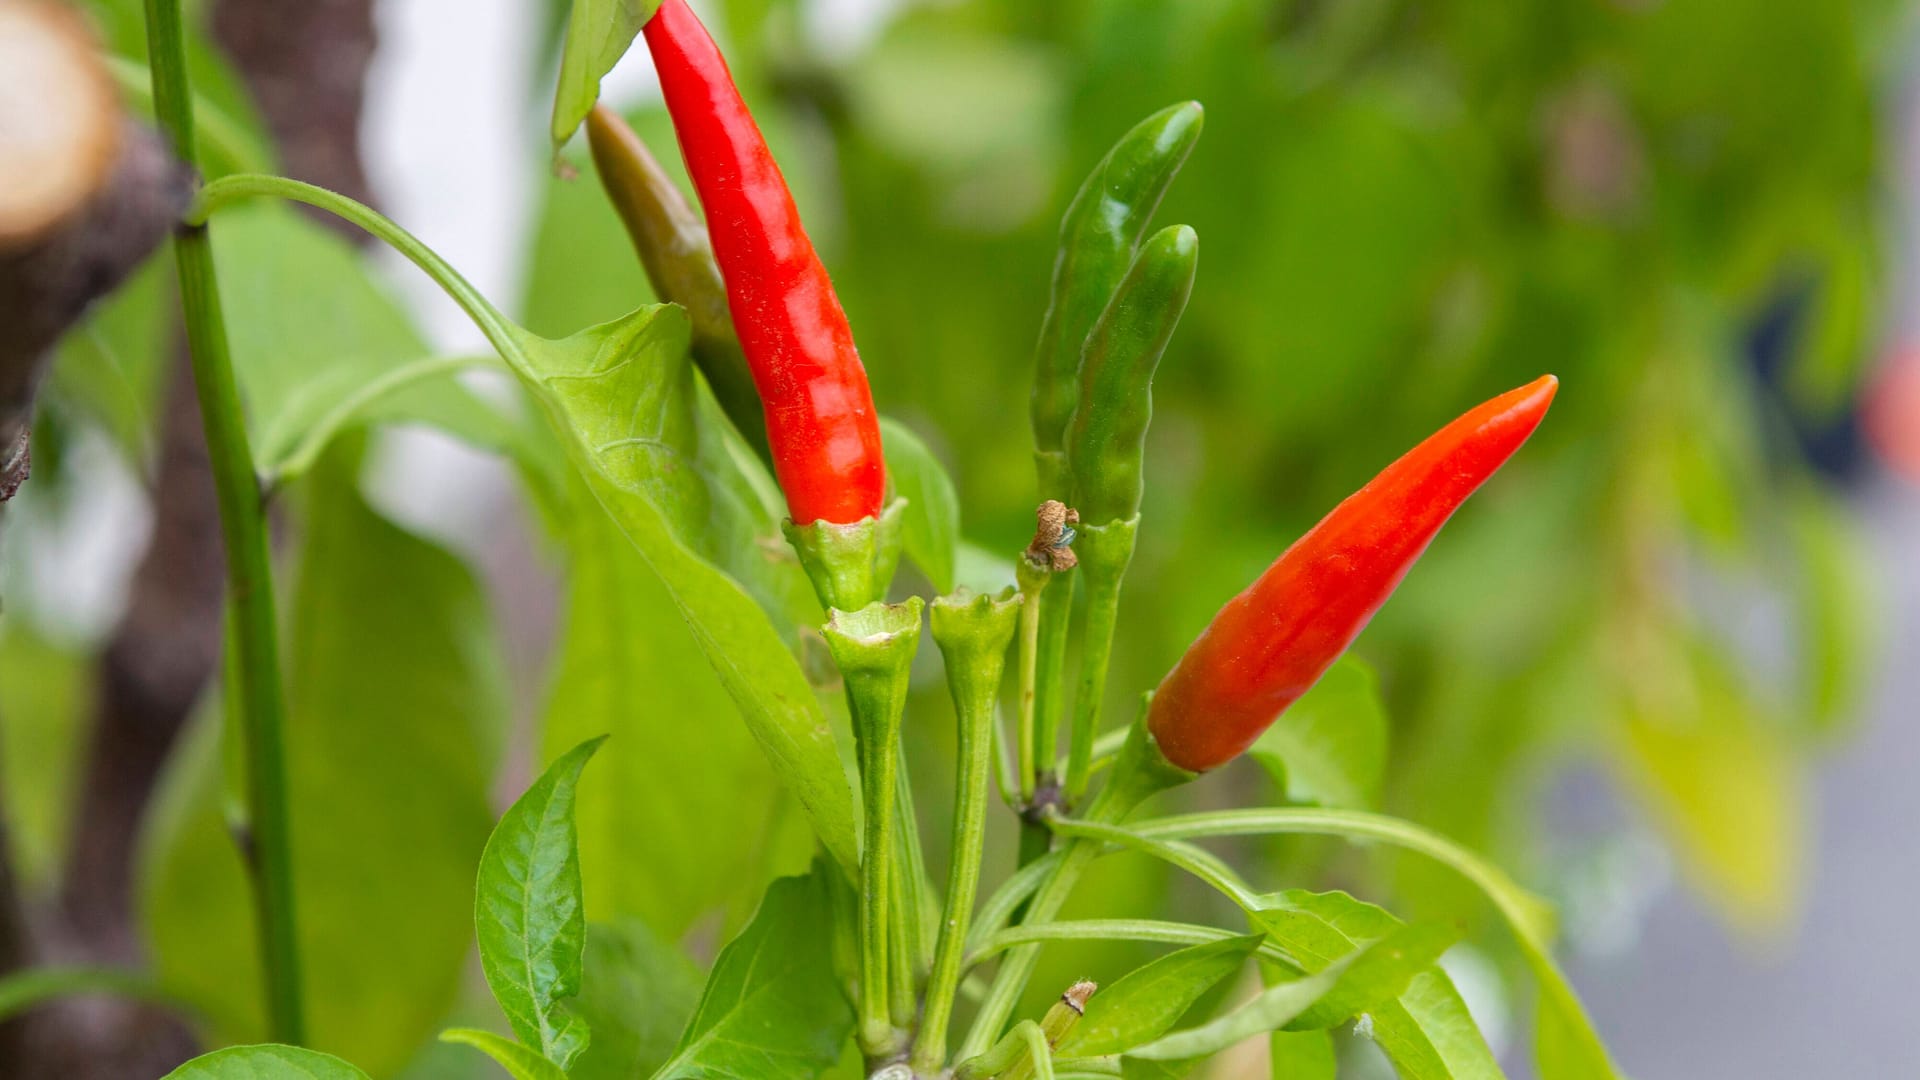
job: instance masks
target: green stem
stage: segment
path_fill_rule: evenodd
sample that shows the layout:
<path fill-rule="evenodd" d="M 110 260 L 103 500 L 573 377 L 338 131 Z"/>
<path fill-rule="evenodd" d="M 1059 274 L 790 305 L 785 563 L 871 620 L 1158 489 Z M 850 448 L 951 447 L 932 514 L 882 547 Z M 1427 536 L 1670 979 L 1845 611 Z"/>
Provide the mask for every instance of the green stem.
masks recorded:
<path fill-rule="evenodd" d="M 1135 517 L 1101 526 L 1082 526 L 1075 548 L 1087 587 L 1080 663 L 1081 683 L 1075 699 L 1074 718 L 1069 734 L 1068 761 L 1063 794 L 1068 806 L 1076 805 L 1087 788 L 1103 706 L 1122 583 L 1133 553 L 1139 518 Z"/>
<path fill-rule="evenodd" d="M 1019 616 L 1019 686 L 1016 769 L 1022 808 L 1033 800 L 1036 788 L 1036 710 L 1039 667 L 1039 643 L 1042 603 L 1052 576 L 1049 572 L 1034 566 L 1023 558 L 1018 560 L 1016 570 L 1018 584 L 1023 600 Z"/>
<path fill-rule="evenodd" d="M 957 721 L 956 783 L 947 889 L 919 1032 L 910 1058 L 916 1072 L 931 1076 L 945 1066 L 948 1032 L 984 855 L 989 776 L 995 755 L 995 708 L 1004 674 L 1005 654 L 1018 617 L 1010 609 L 1017 604 L 1024 609 L 1024 599 L 1007 591 L 997 598 L 957 596 L 934 601 L 932 620 L 933 633 L 942 652 Z"/>
<path fill-rule="evenodd" d="M 253 884 L 270 1034 L 275 1041 L 298 1045 L 304 1038 L 284 746 L 285 713 L 264 502 L 247 435 L 231 360 L 208 230 L 202 222 L 192 222 L 177 233 L 175 247 L 184 320 L 215 489 L 226 557 L 230 632 L 235 635 L 231 693 L 237 696 L 244 721 L 250 832 L 243 855 Z M 179 0 L 145 0 L 155 113 L 178 158 L 197 168 L 192 96 L 188 78 Z"/>
<path fill-rule="evenodd" d="M 954 1072 L 955 1080 L 985 1080 L 999 1075 L 1031 1055 L 1037 1054 L 1050 1059 L 1044 1032 L 1039 1023 L 1029 1020 L 1016 1025 L 1001 1041 L 964 1061 Z"/>
<path fill-rule="evenodd" d="M 400 253 L 435 281 L 465 312 L 497 351 L 507 358 L 523 356 L 516 327 L 440 256 L 392 221 L 356 201 L 323 188 L 282 177 L 251 174 L 237 174 L 214 180 L 200 191 L 185 220 L 191 225 L 203 225 L 216 211 L 227 205 L 259 197 L 275 197 L 320 208 L 356 225 Z M 149 0 L 150 4 L 167 0 Z"/>
<path fill-rule="evenodd" d="M 1116 823 L 1125 819 L 1142 801 L 1157 792 L 1192 779 L 1194 774 L 1179 770 L 1165 761 L 1142 725 L 1136 724 L 1109 781 L 1087 810 L 1083 820 Z M 992 1047 L 1037 964 L 1040 945 L 1027 945 L 1009 951 L 1002 962 L 957 1057 L 963 1061 Z M 1102 852 L 1103 841 L 1077 838 L 1053 854 L 1058 859 L 1029 902 L 1021 925 L 1048 923 L 1058 914 L 1088 864 Z"/>
<path fill-rule="evenodd" d="M 1053 573 L 1053 581 L 1040 598 L 1038 637 L 1038 665 L 1035 701 L 1035 739 L 1037 755 L 1033 765 L 1035 786 L 1044 786 L 1051 778 L 1052 764 L 1057 751 L 1059 727 L 1066 708 L 1064 691 L 1066 656 L 1077 573 L 1070 569 Z"/>
<path fill-rule="evenodd" d="M 870 1064 L 885 1061 L 904 1048 L 904 1033 L 895 1024 L 890 966 L 897 963 L 911 971 L 912 957 L 889 958 L 894 946 L 894 899 L 900 729 L 912 659 L 918 642 L 922 602 L 916 597 L 895 606 L 877 602 L 854 612 L 834 610 L 822 633 L 844 679 L 857 741 L 865 822 L 859 895 L 860 979 L 857 1001 L 858 1041 Z"/>
<path fill-rule="evenodd" d="M 910 1029 L 918 1012 L 919 978 L 925 969 L 926 873 L 903 748 L 896 756 L 895 841 L 895 875 L 893 899 L 893 940 L 889 964 L 892 1020 L 897 1028 Z"/>

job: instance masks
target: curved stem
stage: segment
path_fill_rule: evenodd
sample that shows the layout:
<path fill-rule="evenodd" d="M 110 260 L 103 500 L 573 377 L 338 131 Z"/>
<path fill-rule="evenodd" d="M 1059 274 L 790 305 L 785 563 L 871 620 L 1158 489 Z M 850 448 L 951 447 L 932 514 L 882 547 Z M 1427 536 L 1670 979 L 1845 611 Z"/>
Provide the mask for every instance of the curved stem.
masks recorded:
<path fill-rule="evenodd" d="M 1125 831 L 1146 838 L 1187 839 L 1280 833 L 1303 833 L 1379 841 L 1422 853 L 1451 867 L 1482 890 L 1523 938 L 1541 946 L 1552 938 L 1552 917 L 1549 908 L 1486 859 L 1437 833 L 1393 817 L 1357 811 L 1311 808 L 1283 808 L 1227 811 L 1176 816 L 1141 822 Z"/>
<path fill-rule="evenodd" d="M 1054 922 L 1039 925 L 1013 927 L 988 936 L 967 959 L 968 966 L 974 966 L 1001 952 L 1024 945 L 1064 941 L 1129 941 L 1186 946 L 1204 945 L 1246 936 L 1235 932 L 1212 926 L 1155 920 L 1123 919 L 1092 919 Z M 1290 971 L 1299 970 L 1298 959 L 1271 942 L 1264 942 L 1254 951 L 1261 959 L 1280 965 Z"/>
<path fill-rule="evenodd" d="M 281 464 L 262 479 L 270 491 L 289 478 L 306 472 L 336 435 L 364 409 L 388 396 L 439 375 L 479 368 L 499 370 L 500 358 L 490 355 L 463 355 L 426 357 L 383 372 L 354 390 L 321 416 L 285 456 Z M 269 436 L 262 441 L 271 446 L 274 440 Z"/>
<path fill-rule="evenodd" d="M 354 224 L 405 256 L 439 285 L 462 308 L 502 356 L 520 357 L 519 329 L 434 251 L 398 225 L 361 203 L 326 189 L 283 177 L 254 174 L 236 174 L 213 181 L 201 190 L 186 217 L 189 224 L 202 225 L 221 207 L 253 198 L 275 197 L 317 207 Z"/>
<path fill-rule="evenodd" d="M 264 501 L 246 429 L 230 355 L 211 243 L 203 219 L 194 219 L 175 236 L 175 248 L 184 321 L 215 488 L 227 564 L 230 692 L 237 702 L 247 761 L 248 838 L 242 853 L 252 881 L 270 1031 L 276 1042 L 300 1044 L 304 1033 L 284 745 L 285 711 Z M 176 156 L 191 166 L 197 163 L 192 96 L 188 78 L 179 0 L 146 0 L 145 11 L 155 112 Z"/>

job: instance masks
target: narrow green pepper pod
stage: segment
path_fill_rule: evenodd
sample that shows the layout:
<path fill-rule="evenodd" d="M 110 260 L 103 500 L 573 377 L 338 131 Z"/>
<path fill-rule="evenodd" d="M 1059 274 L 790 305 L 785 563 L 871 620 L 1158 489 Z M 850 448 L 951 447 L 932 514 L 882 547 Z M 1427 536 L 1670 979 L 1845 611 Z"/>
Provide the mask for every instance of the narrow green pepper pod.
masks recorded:
<path fill-rule="evenodd" d="M 1199 250 L 1197 234 L 1183 225 L 1161 229 L 1146 243 L 1086 341 L 1080 371 L 1078 403 L 1071 421 L 1068 441 L 1075 500 L 1083 525 L 1102 526 L 1136 516 L 1142 496 L 1144 443 L 1152 413 L 1151 383 L 1161 358 L 1187 306 L 1196 273 Z"/>
<path fill-rule="evenodd" d="M 726 288 L 715 261 L 705 222 L 627 123 L 605 105 L 596 105 L 587 119 L 587 133 L 598 176 L 633 243 L 657 298 L 686 307 L 691 319 L 691 352 L 726 415 L 764 460 L 771 460 L 764 412 L 731 318 Z"/>
<path fill-rule="evenodd" d="M 1079 396 L 1079 370 L 1085 341 L 1126 275 L 1150 219 L 1200 136 L 1204 113 L 1199 103 L 1190 101 L 1158 111 L 1125 134 L 1090 173 L 1063 216 L 1049 304 L 1039 338 L 1030 408 L 1040 498 L 1072 502 L 1072 478 L 1065 439 Z M 1075 584 L 1071 573 L 1063 573 L 1039 604 L 1039 666 L 1036 709 L 1043 737 L 1058 729 L 1065 704 L 1064 673 Z M 1053 748 L 1043 747 L 1050 760 Z"/>
<path fill-rule="evenodd" d="M 1134 127 L 1109 151 L 1083 184 L 1063 218 L 1049 305 L 1038 342 L 1031 410 L 1042 498 L 1068 498 L 1064 436 L 1078 400 L 1079 368 L 1083 343 L 1125 276 L 1152 215 L 1201 134 L 1203 111 L 1198 102 L 1186 102 L 1160 111 Z"/>

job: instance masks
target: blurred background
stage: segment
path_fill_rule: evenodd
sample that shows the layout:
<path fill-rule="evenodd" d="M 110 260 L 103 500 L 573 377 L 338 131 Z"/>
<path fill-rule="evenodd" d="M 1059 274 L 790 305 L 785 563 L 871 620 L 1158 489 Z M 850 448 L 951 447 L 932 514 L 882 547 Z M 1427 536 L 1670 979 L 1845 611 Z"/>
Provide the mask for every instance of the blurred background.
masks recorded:
<path fill-rule="evenodd" d="M 1327 509 L 1420 437 L 1474 403 L 1549 370 L 1563 381 L 1553 415 L 1521 456 L 1459 516 L 1355 649 L 1378 674 L 1388 728 L 1382 805 L 1489 853 L 1560 904 L 1574 978 L 1626 1072 L 1642 1079 L 1903 1074 L 1920 1064 L 1900 1039 L 1920 952 L 1909 930 L 1920 753 L 1920 369 L 1915 191 L 1920 174 L 1912 13 L 1896 0 L 966 0 L 735 0 L 700 4 L 767 132 L 849 311 L 880 407 L 925 438 L 954 476 L 983 582 L 1032 534 L 1027 384 L 1061 210 L 1105 147 L 1147 112 L 1189 97 L 1206 105 L 1206 134 L 1156 219 L 1196 227 L 1203 251 L 1195 297 L 1157 381 L 1144 520 L 1109 696 L 1114 716 L 1154 683 L 1216 609 Z M 585 543 L 530 500 L 493 427 L 412 417 L 331 452 L 281 500 L 294 654 L 294 695 L 315 775 L 296 784 L 296 829 L 371 838 L 371 849 L 313 855 L 302 885 L 361 899 L 313 902 L 319 979 L 345 998 L 314 1026 L 378 1076 L 480 1076 L 466 1057 L 420 1047 L 443 1019 L 485 1012 L 463 949 L 472 861 L 491 815 L 552 749 L 616 726 L 582 808 L 590 909 L 709 956 L 772 874 L 804 862 L 804 842 L 716 692 L 638 684 L 649 708 L 593 700 L 582 595 L 618 582 L 647 620 L 671 624 L 656 583 L 589 571 Z M 196 425 L 177 365 L 167 268 L 156 262 L 67 341 L 41 403 L 34 481 L 8 511 L 0 558 L 0 774 L 22 895 L 54 957 L 150 962 L 200 1002 L 215 1040 L 250 1031 L 237 870 L 226 864 L 209 680 L 217 657 L 219 562 Z M 646 281 L 576 142 L 555 162 L 545 136 L 562 5 L 478 0 L 208 0 L 195 83 L 231 125 L 229 150 L 373 202 L 539 333 L 562 335 L 650 300 Z M 399 259 L 302 217 L 261 214 L 222 242 L 228 307 L 280 310 L 236 346 L 263 356 L 248 400 L 298 401 L 297 365 L 485 351 L 465 316 Z M 1506 944 L 1476 895 L 1432 865 L 1298 841 L 1241 850 L 1255 881 L 1349 889 L 1406 915 L 1456 919 L 1477 930 L 1448 962 L 1514 1076 L 1527 1076 L 1524 1006 Z M 51 1036 L 80 1060 L 154 1061 L 191 1036 L 153 1015 L 92 1003 Z M 1152 866 L 1116 859 L 1083 890 L 1083 915 L 1209 904 Z M 928 807 L 944 804 L 952 748 L 936 669 L 915 715 L 914 779 Z M 641 49 L 602 88 L 676 174 L 678 159 Z M 599 654 L 667 681 L 701 669 L 669 628 Z M 1053 950 L 1037 986 L 1117 974 L 1146 953 Z M 1276 780 L 1249 763 L 1199 787 L 1209 805 L 1279 799 Z M 91 10 L 115 53 L 143 59 L 138 5 L 102 0 Z M 648 771 L 664 754 L 709 782 L 683 792 Z M 464 376 L 473 401 L 512 405 L 498 380 Z M 1012 865 L 1010 836 L 997 835 L 988 879 Z M 936 867 L 946 823 L 922 821 Z M 405 706 L 367 698 L 406 683 Z M 1352 1076 L 1385 1069 L 1356 1049 Z M 1230 1060 L 1214 1076 L 1264 1075 Z"/>

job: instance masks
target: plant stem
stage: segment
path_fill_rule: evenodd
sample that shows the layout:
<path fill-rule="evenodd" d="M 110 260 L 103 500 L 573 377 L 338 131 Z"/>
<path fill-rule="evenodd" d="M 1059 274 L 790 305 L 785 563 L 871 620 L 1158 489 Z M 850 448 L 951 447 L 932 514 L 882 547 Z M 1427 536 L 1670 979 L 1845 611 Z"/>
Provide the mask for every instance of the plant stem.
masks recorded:
<path fill-rule="evenodd" d="M 253 174 L 236 174 L 215 180 L 202 189 L 185 217 L 189 225 L 203 225 L 221 206 L 263 196 L 280 198 L 323 209 L 361 228 L 412 261 L 452 298 L 505 358 L 524 355 L 516 327 L 438 254 L 386 217 L 348 197 L 306 183 L 282 177 Z M 149 0 L 150 4 L 167 0 Z"/>
<path fill-rule="evenodd" d="M 948 1030 L 960 978 L 984 850 L 989 777 L 994 755 L 995 705 L 1004 676 L 1005 654 L 1017 617 L 1010 609 L 1018 603 L 1024 612 L 1023 598 L 1004 593 L 999 597 L 935 601 L 932 619 L 933 632 L 946 664 L 948 682 L 957 720 L 957 762 L 949 872 L 945 900 L 919 1031 L 910 1059 L 917 1074 L 936 1075 L 945 1066 Z"/>
<path fill-rule="evenodd" d="M 1038 662 L 1035 702 L 1035 740 L 1037 751 L 1033 764 L 1033 785 L 1042 786 L 1050 779 L 1058 742 L 1059 725 L 1065 710 L 1064 690 L 1066 655 L 1077 574 L 1071 569 L 1052 572 L 1052 585 L 1039 597 Z"/>
<path fill-rule="evenodd" d="M 285 714 L 265 512 L 232 366 L 207 226 L 201 223 L 184 226 L 174 238 L 184 319 L 215 488 L 227 562 L 229 631 L 233 638 L 230 693 L 239 700 L 247 762 L 248 838 L 242 852 L 253 882 L 270 1034 L 275 1041 L 298 1045 L 304 1038 L 284 746 Z M 145 0 L 155 113 L 177 156 L 191 167 L 196 165 L 192 96 L 188 80 L 179 0 Z"/>
<path fill-rule="evenodd" d="M 1030 803 L 1036 791 L 1036 708 L 1039 671 L 1039 641 L 1042 601 L 1051 579 L 1051 573 L 1021 558 L 1016 565 L 1017 581 L 1023 600 L 1019 615 L 1019 688 L 1016 768 L 1020 798 L 1023 804 Z"/>
<path fill-rule="evenodd" d="M 1135 517 L 1101 526 L 1081 526 L 1076 551 L 1087 586 L 1080 664 L 1081 680 L 1069 734 L 1068 763 L 1063 792 L 1067 806 L 1077 804 L 1087 786 L 1102 711 L 1122 583 L 1132 556 L 1139 518 Z"/>
<path fill-rule="evenodd" d="M 1083 820 L 1116 823 L 1126 818 L 1142 801 L 1160 790 L 1191 779 L 1192 775 L 1167 764 L 1141 724 L 1137 724 L 1108 782 L 1087 810 Z M 1010 950 L 1003 959 L 972 1026 L 956 1057 L 962 1062 L 992 1047 L 1037 964 L 1040 945 L 1027 945 Z M 1100 854 L 1104 841 L 1076 838 L 1054 853 L 1058 861 L 1028 903 L 1021 925 L 1033 925 L 1051 921 L 1066 901 L 1087 865 Z"/>
<path fill-rule="evenodd" d="M 882 1063 L 904 1049 L 904 1032 L 895 1023 L 890 965 L 899 964 L 911 975 L 913 957 L 893 957 L 896 913 L 894 899 L 900 729 L 912 659 L 918 642 L 922 603 L 917 597 L 900 604 L 873 603 L 855 612 L 834 610 L 822 633 L 843 676 L 857 742 L 865 815 L 858 917 L 861 952 L 857 1010 L 859 1043 L 870 1065 Z"/>

